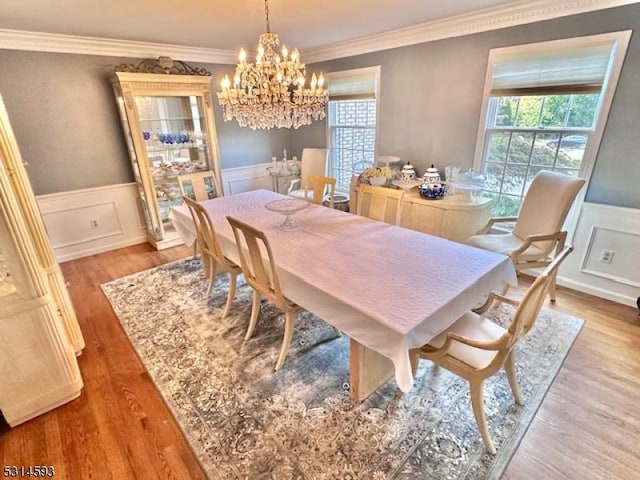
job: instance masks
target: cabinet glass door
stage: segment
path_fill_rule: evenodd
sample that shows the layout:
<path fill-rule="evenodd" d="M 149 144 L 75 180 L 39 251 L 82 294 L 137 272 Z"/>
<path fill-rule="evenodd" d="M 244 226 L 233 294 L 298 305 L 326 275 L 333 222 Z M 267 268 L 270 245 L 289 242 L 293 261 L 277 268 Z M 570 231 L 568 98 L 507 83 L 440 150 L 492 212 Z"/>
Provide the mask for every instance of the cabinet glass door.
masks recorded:
<path fill-rule="evenodd" d="M 192 95 L 181 97 L 161 97 L 141 96 L 135 98 L 147 160 L 157 206 L 157 213 L 149 212 L 153 224 L 160 228 L 163 236 L 175 230 L 168 219 L 170 208 L 182 203 L 180 192 L 177 180 L 178 175 L 211 170 L 212 166 L 203 100 L 201 96 Z"/>

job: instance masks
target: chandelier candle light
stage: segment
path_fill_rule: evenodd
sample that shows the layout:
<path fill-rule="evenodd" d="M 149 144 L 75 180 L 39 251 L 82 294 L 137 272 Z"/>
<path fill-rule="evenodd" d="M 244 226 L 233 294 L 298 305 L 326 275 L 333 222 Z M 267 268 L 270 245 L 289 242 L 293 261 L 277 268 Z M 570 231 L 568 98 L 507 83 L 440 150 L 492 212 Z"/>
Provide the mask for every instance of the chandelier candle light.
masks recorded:
<path fill-rule="evenodd" d="M 253 129 L 288 128 L 297 128 L 325 118 L 329 91 L 324 86 L 324 76 L 321 72 L 317 78 L 315 72 L 312 76 L 309 88 L 305 88 L 305 64 L 300 62 L 300 55 L 297 49 L 289 52 L 284 44 L 280 54 L 273 49 L 279 46 L 278 34 L 270 33 L 268 0 L 264 0 L 267 32 L 260 35 L 255 63 L 247 63 L 247 55 L 244 49 L 240 49 L 239 58 L 232 85 L 227 74 L 221 82 L 221 91 L 217 93 L 219 103 L 223 108 L 223 117 L 226 122 L 235 118 L 240 126 Z"/>

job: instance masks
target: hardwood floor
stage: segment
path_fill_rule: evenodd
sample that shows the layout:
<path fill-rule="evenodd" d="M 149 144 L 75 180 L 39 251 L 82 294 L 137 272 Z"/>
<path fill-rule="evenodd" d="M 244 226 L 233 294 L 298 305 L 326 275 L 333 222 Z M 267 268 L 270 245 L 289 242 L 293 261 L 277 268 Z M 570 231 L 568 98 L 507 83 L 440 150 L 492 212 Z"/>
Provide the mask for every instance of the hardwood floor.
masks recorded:
<path fill-rule="evenodd" d="M 191 249 L 180 247 L 158 252 L 143 244 L 62 264 L 87 345 L 79 359 L 85 385 L 81 398 L 14 428 L 0 423 L 0 457 L 3 465 L 53 465 L 58 479 L 199 479 L 205 476 L 179 429 L 136 355 L 99 286 L 112 279 L 190 255 Z M 560 288 L 554 308 L 585 319 L 586 324 L 508 468 L 504 478 L 516 480 L 539 479 L 636 479 L 640 470 L 640 320 L 636 309 Z"/>

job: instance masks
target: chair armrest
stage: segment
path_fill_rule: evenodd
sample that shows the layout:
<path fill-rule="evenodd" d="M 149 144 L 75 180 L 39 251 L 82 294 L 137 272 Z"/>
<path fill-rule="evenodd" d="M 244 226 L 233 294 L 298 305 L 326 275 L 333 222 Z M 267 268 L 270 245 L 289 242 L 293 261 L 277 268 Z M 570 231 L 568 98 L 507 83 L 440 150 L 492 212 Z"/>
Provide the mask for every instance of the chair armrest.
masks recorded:
<path fill-rule="evenodd" d="M 300 178 L 297 178 L 292 180 L 289 186 L 288 193 L 289 193 L 292 191 L 300 188 Z"/>
<path fill-rule="evenodd" d="M 505 332 L 501 337 L 493 341 L 483 341 L 465 337 L 453 332 L 447 332 L 447 338 L 442 346 L 438 348 L 428 344 L 417 349 L 418 356 L 419 355 L 429 359 L 436 359 L 447 355 L 452 343 L 455 341 L 478 349 L 496 351 L 507 347 L 511 340 L 512 336 L 509 332 Z"/>
<path fill-rule="evenodd" d="M 482 234 L 486 233 L 491 229 L 494 224 L 498 223 L 515 222 L 518 218 L 514 216 L 509 216 L 511 217 L 491 217 L 483 228 L 476 233 L 478 234 Z"/>
<path fill-rule="evenodd" d="M 518 249 L 514 250 L 511 254 L 512 259 L 516 260 L 519 255 L 525 251 L 532 245 L 537 242 L 555 241 L 558 242 L 558 252 L 564 248 L 564 243 L 567 235 L 567 231 L 560 231 L 549 234 L 542 234 L 530 235 L 526 238 L 524 243 Z"/>
<path fill-rule="evenodd" d="M 514 299 L 509 298 L 502 295 L 491 292 L 484 303 L 478 307 L 471 310 L 478 315 L 481 315 L 488 311 L 494 301 L 497 301 L 515 306 L 519 306 L 519 301 Z"/>

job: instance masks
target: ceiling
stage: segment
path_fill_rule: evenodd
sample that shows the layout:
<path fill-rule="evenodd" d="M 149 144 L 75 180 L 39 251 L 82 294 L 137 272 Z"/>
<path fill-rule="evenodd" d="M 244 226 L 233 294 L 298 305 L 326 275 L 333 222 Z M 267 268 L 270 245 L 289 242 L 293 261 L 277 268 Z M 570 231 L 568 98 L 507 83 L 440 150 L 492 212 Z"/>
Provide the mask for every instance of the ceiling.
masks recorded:
<path fill-rule="evenodd" d="M 241 45 L 253 49 L 259 34 L 265 30 L 264 0 L 113 0 L 102 2 L 91 0 L 0 0 L 0 29 L 81 36 L 227 50 L 237 50 Z M 271 31 L 279 34 L 281 42 L 301 50 L 318 48 L 359 38 L 469 13 L 513 4 L 538 3 L 509 0 L 463 0 L 449 1 L 427 0 L 269 0 L 269 12 Z"/>

